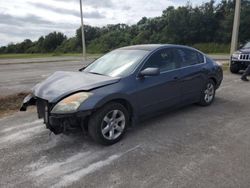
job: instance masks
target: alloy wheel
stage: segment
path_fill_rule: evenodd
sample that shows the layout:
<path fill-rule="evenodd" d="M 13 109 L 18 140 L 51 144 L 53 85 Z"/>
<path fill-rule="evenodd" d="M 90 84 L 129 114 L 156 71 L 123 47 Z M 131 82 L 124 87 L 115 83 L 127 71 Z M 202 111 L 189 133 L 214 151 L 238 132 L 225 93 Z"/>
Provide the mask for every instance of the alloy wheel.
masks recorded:
<path fill-rule="evenodd" d="M 209 103 L 213 100 L 215 91 L 214 86 L 212 83 L 208 83 L 204 92 L 205 93 L 204 98 L 205 102 L 208 103 Z"/>
<path fill-rule="evenodd" d="M 113 110 L 109 112 L 104 116 L 102 123 L 101 130 L 103 137 L 109 140 L 114 140 L 120 136 L 123 132 L 125 128 L 126 121 L 125 116 L 123 112 L 119 110 Z"/>

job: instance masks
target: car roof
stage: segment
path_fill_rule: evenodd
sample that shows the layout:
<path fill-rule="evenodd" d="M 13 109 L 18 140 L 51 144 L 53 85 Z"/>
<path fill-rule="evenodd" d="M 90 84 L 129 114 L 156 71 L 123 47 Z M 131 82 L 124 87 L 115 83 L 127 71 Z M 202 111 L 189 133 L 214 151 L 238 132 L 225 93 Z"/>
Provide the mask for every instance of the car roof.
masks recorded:
<path fill-rule="evenodd" d="M 136 45 L 128 46 L 120 48 L 118 49 L 123 50 L 138 50 L 153 51 L 159 48 L 164 47 L 183 47 L 193 49 L 193 48 L 186 46 L 182 45 L 168 44 L 144 44 L 140 45 Z"/>

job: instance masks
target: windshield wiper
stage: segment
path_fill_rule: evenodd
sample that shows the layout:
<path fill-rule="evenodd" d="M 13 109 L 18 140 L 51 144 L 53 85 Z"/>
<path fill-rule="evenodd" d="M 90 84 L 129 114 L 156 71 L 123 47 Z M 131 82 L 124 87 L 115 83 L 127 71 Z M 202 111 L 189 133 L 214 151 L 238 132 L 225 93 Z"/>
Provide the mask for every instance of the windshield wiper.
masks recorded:
<path fill-rule="evenodd" d="M 100 73 L 95 72 L 87 72 L 89 73 L 99 75 L 105 75 Z"/>

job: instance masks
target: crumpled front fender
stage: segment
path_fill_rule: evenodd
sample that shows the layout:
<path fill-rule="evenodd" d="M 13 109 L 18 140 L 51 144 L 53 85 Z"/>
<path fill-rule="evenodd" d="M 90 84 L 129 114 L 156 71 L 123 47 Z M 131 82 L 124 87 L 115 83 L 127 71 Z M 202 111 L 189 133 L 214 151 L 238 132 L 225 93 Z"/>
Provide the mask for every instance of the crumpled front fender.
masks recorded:
<path fill-rule="evenodd" d="M 22 105 L 20 109 L 20 111 L 26 111 L 28 106 L 35 105 L 36 104 L 36 100 L 34 96 L 31 94 L 30 94 L 26 96 L 23 101 Z"/>

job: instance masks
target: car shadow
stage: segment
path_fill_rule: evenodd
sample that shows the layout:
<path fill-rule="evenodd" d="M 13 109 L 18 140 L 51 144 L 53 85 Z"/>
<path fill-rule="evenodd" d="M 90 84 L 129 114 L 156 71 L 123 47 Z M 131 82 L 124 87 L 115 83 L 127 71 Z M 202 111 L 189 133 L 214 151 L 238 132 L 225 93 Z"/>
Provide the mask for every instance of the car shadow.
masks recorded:
<path fill-rule="evenodd" d="M 181 118 L 185 118 L 185 114 L 186 116 L 188 113 L 188 118 L 192 118 L 192 113 L 194 114 L 199 113 L 203 113 L 204 117 L 205 117 L 209 114 L 215 113 L 215 109 L 221 108 L 225 108 L 224 105 L 227 104 L 233 105 L 237 105 L 238 103 L 237 101 L 233 101 L 217 96 L 214 101 L 210 106 L 201 106 L 197 104 L 186 105 L 178 108 L 176 108 L 173 110 L 162 110 L 162 111 L 155 114 L 151 114 L 151 115 L 138 122 L 136 122 L 133 126 L 129 128 L 129 134 L 135 134 L 142 129 L 149 127 L 149 128 L 153 128 L 157 122 L 162 122 L 166 121 L 171 118 L 171 119 L 175 119 L 178 120 Z M 201 117 L 202 119 L 202 114 Z"/>
<path fill-rule="evenodd" d="M 183 106 L 178 108 L 176 108 L 173 110 L 163 110 L 159 112 L 143 118 L 143 119 L 137 122 L 132 126 L 129 127 L 127 133 L 124 140 L 129 139 L 129 135 L 140 134 L 138 132 L 146 128 L 155 128 L 155 124 L 159 122 L 167 121 L 170 117 L 171 119 L 175 118 L 177 119 L 182 118 L 186 118 L 182 116 L 188 113 L 190 117 L 191 115 L 192 117 L 192 113 L 197 113 L 197 111 L 201 111 L 204 112 L 204 116 L 207 116 L 206 111 L 210 113 L 213 109 L 226 103 L 232 102 L 230 101 L 220 97 L 216 97 L 213 104 L 209 106 L 205 107 L 196 104 Z M 60 148 L 62 149 L 66 147 L 64 146 L 70 145 L 71 148 L 75 148 L 75 149 L 79 147 L 84 148 L 106 148 L 106 146 L 102 146 L 94 142 L 87 133 L 84 133 L 81 131 L 77 132 L 73 132 L 66 135 L 62 134 L 60 135 L 55 135 L 51 132 L 48 139 L 51 144 L 47 149 L 48 151 L 54 149 L 54 147 Z"/>

